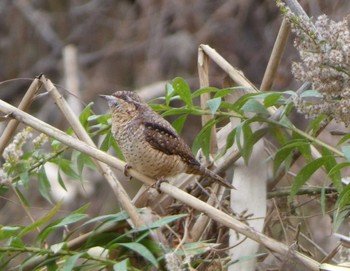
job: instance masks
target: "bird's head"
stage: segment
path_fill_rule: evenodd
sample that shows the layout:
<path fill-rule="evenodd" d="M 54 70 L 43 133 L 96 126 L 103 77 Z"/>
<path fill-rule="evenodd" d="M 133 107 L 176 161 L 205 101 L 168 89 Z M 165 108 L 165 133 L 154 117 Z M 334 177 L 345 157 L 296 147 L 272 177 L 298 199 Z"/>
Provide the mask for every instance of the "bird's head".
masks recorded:
<path fill-rule="evenodd" d="M 138 115 L 142 102 L 140 98 L 135 92 L 129 91 L 117 91 L 111 95 L 100 95 L 100 97 L 104 98 L 108 103 L 109 107 L 110 107 L 112 112 L 112 116 L 115 116 L 114 115 L 119 118 L 125 117 L 129 119 L 131 119 Z"/>

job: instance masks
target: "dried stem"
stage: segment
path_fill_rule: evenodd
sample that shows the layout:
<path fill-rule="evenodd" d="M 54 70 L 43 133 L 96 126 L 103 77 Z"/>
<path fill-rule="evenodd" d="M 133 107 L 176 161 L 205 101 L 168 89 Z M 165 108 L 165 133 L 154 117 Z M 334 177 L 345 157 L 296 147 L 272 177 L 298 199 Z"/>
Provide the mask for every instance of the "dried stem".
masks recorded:
<path fill-rule="evenodd" d="M 20 110 L 27 111 L 35 96 L 39 90 L 42 85 L 38 78 L 35 78 L 26 92 L 23 98 L 18 107 Z M 11 119 L 0 138 L 0 154 L 2 154 L 12 137 L 19 123 L 20 122 L 15 119 Z"/>
<path fill-rule="evenodd" d="M 212 60 L 222 69 L 230 76 L 230 78 L 240 86 L 246 87 L 248 92 L 258 92 L 257 88 L 244 76 L 242 72 L 236 69 L 219 54 L 214 49 L 207 45 L 201 44 L 200 47 L 211 60 Z"/>
<path fill-rule="evenodd" d="M 78 62 L 78 53 L 76 47 L 73 45 L 68 45 L 64 47 L 63 54 L 64 74 L 65 88 L 69 90 L 70 94 L 67 99 L 67 102 L 76 115 L 77 115 L 81 112 L 82 108 L 80 89 L 79 73 Z"/>
<path fill-rule="evenodd" d="M 320 195 L 323 190 L 325 194 L 329 194 L 338 193 L 337 189 L 333 187 L 302 187 L 304 188 L 300 188 L 296 194 L 297 195 Z M 291 187 L 285 187 L 283 188 L 279 188 L 273 191 L 267 193 L 267 197 L 268 199 L 280 197 L 286 197 L 290 195 L 291 191 Z"/>
<path fill-rule="evenodd" d="M 200 87 L 201 88 L 209 87 L 209 60 L 208 56 L 204 53 L 202 48 L 200 46 L 198 49 L 198 63 L 197 61 Z M 211 129 L 210 146 L 210 153 L 211 155 L 215 155 L 217 151 L 216 129 L 216 125 L 213 125 Z M 205 109 L 206 108 L 208 100 L 212 99 L 210 93 L 205 93 L 200 96 L 201 109 Z M 201 116 L 202 120 L 202 126 L 203 126 L 213 118 L 211 115 L 203 115 Z"/>
<path fill-rule="evenodd" d="M 271 89 L 276 73 L 286 45 L 290 31 L 290 27 L 285 18 L 284 18 L 280 27 L 279 33 L 278 34 L 271 54 L 262 82 L 260 89 L 261 91 L 265 91 Z"/>

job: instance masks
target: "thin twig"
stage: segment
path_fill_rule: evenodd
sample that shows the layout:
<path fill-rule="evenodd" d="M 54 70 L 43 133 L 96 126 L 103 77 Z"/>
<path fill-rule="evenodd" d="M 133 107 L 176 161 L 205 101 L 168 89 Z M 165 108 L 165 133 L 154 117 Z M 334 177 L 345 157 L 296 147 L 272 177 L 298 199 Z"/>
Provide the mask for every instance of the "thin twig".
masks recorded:
<path fill-rule="evenodd" d="M 299 3 L 298 1 L 294 0 L 283 0 L 285 3 L 290 9 L 293 13 L 301 17 L 309 18 L 307 14 Z"/>
<path fill-rule="evenodd" d="M 200 214 L 192 227 L 190 232 L 188 242 L 196 242 L 199 240 L 206 240 L 202 238 L 201 237 L 210 224 L 210 218 L 204 214 Z M 208 199 L 206 203 L 212 206 L 218 206 L 220 202 L 215 196 L 216 194 L 220 192 L 220 188 L 218 184 L 215 184 L 214 188 L 213 186 L 213 191 Z"/>
<path fill-rule="evenodd" d="M 37 93 L 42 85 L 40 81 L 39 80 L 40 76 L 36 78 L 32 81 L 32 82 L 25 94 L 23 98 L 18 107 L 20 110 L 27 111 Z M 0 154 L 2 154 L 7 145 L 11 139 L 19 123 L 16 119 L 12 119 L 8 124 L 5 129 L 0 138 Z"/>
<path fill-rule="evenodd" d="M 288 38 L 290 31 L 290 27 L 288 23 L 285 18 L 284 18 L 280 27 L 280 29 L 275 42 L 269 61 L 266 69 L 264 75 L 260 89 L 261 91 L 265 91 L 271 89 L 275 76 L 285 48 Z"/>
<path fill-rule="evenodd" d="M 338 193 L 337 189 L 333 187 L 306 187 L 304 188 L 300 188 L 296 194 L 297 195 L 319 195 L 323 192 L 321 191 L 325 191 L 325 194 L 329 194 Z M 291 187 L 285 187 L 283 188 L 279 188 L 273 191 L 267 193 L 267 198 L 269 199 L 279 197 L 286 197 L 290 195 L 291 191 Z"/>
<path fill-rule="evenodd" d="M 284 224 L 281 217 L 277 204 L 275 199 L 273 199 L 273 203 L 275 210 L 276 214 L 277 212 L 277 217 L 279 221 L 281 227 L 287 244 L 289 244 L 290 243 L 286 230 L 284 226 Z"/>
<path fill-rule="evenodd" d="M 246 87 L 248 92 L 258 92 L 257 88 L 244 76 L 242 72 L 236 69 L 227 61 L 219 54 L 214 49 L 207 45 L 201 43 L 200 47 L 208 56 L 213 61 L 230 76 L 230 78 L 240 86 Z"/>

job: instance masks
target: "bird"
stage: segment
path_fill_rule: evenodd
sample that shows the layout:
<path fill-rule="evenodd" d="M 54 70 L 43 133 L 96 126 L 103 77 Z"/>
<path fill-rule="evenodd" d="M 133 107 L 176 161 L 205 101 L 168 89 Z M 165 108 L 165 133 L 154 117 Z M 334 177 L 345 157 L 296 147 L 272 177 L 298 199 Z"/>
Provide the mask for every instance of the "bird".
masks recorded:
<path fill-rule="evenodd" d="M 233 185 L 228 182 L 220 176 L 201 164 L 193 155 L 190 148 L 182 138 L 178 134 L 171 124 L 151 108 L 147 103 L 143 102 L 137 93 L 133 91 L 120 90 L 115 92 L 111 95 L 98 95 L 102 98 L 106 100 L 111 110 L 111 132 L 126 160 L 126 165 L 124 173 L 127 173 L 127 169 L 132 168 L 145 175 L 158 181 L 165 180 L 169 177 L 175 176 L 181 173 L 193 174 L 208 177 L 218 182 L 227 188 L 234 189 Z"/>

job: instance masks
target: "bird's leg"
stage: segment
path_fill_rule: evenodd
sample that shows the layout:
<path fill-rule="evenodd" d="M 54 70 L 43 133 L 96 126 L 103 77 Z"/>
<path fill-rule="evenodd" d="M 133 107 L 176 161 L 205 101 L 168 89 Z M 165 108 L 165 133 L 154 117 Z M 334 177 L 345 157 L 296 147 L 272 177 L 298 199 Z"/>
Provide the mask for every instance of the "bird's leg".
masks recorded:
<path fill-rule="evenodd" d="M 156 189 L 158 193 L 161 193 L 160 187 L 161 183 L 165 182 L 169 183 L 170 182 L 163 177 L 162 177 L 158 179 L 157 180 L 152 186 L 152 187 Z"/>
<path fill-rule="evenodd" d="M 123 172 L 126 177 L 129 177 L 129 181 L 132 177 L 129 175 L 129 171 L 128 173 L 129 169 L 133 168 L 129 165 L 127 164 L 125 164 Z"/>

